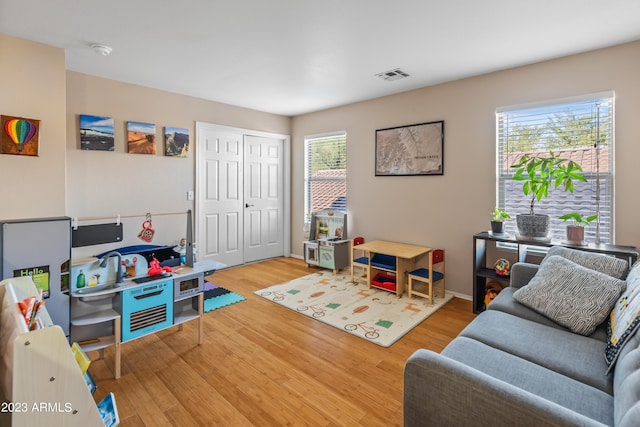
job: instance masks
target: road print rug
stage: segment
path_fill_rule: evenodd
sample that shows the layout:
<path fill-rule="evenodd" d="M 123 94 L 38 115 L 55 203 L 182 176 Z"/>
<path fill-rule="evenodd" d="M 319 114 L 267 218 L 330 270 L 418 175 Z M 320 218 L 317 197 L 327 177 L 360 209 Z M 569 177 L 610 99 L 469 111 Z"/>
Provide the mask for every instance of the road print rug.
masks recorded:
<path fill-rule="evenodd" d="M 445 291 L 445 297 L 435 297 L 431 306 L 427 299 L 418 297 L 408 298 L 406 294 L 399 298 L 391 292 L 367 287 L 363 279 L 356 277 L 356 282 L 352 282 L 350 274 L 334 274 L 329 270 L 323 270 L 283 284 L 276 285 L 253 292 L 257 295 L 303 314 L 384 347 L 390 346 L 454 297 Z"/>

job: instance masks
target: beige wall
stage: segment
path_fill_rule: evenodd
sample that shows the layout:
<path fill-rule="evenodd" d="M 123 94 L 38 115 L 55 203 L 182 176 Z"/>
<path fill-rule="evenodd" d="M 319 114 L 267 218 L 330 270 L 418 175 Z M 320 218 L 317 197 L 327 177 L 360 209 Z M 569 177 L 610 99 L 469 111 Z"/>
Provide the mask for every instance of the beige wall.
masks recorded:
<path fill-rule="evenodd" d="M 147 212 L 160 213 L 185 211 L 194 205 L 186 198 L 187 190 L 195 190 L 195 160 L 193 148 L 188 158 L 164 157 L 162 133 L 164 125 L 190 129 L 191 148 L 195 146 L 195 122 L 199 121 L 275 133 L 288 134 L 290 130 L 290 118 L 118 82 L 66 71 L 64 50 L 0 34 L 0 114 L 39 119 L 41 123 L 39 157 L 0 155 L 0 177 L 4 183 L 0 188 L 0 219 L 19 219 L 65 215 L 79 217 L 134 215 Z M 115 152 L 80 151 L 79 132 L 79 114 L 110 116 L 115 120 Z M 156 124 L 157 156 L 126 154 L 126 121 L 142 121 Z M 153 244 L 173 244 L 184 235 L 186 220 L 181 216 L 156 216 L 153 222 L 157 233 Z M 145 243 L 136 238 L 143 218 L 124 219 L 124 244 Z M 111 248 L 108 244 L 74 250 L 74 257 L 95 254 Z"/>
<path fill-rule="evenodd" d="M 447 250 L 447 287 L 458 294 L 471 295 L 472 234 L 488 228 L 489 214 L 495 203 L 495 111 L 497 107 L 580 95 L 608 90 L 616 91 L 616 243 L 640 246 L 640 230 L 636 225 L 636 159 L 640 158 L 640 146 L 637 142 L 640 112 L 640 42 L 633 43 L 439 85 L 396 95 L 290 118 L 260 112 L 65 71 L 63 50 L 0 34 L 0 113 L 41 119 L 40 157 L 0 155 L 0 176 L 5 184 L 0 189 L 2 204 L 0 219 L 65 215 L 81 217 L 185 210 L 194 206 L 186 200 L 186 191 L 194 189 L 195 161 L 192 150 L 188 159 L 163 157 L 162 152 L 162 126 L 188 127 L 194 146 L 196 121 L 292 135 L 292 253 L 302 257 L 303 223 L 303 136 L 342 129 L 348 132 L 348 180 L 351 236 L 362 235 L 368 240 L 383 239 L 442 247 Z M 375 129 L 444 119 L 445 123 L 445 176 L 411 177 L 374 177 L 374 139 Z M 116 128 L 116 153 L 79 150 L 78 114 L 113 116 Z M 156 156 L 125 154 L 125 127 L 128 120 L 151 122 L 157 124 L 158 152 Z M 162 218 L 156 218 L 161 231 L 158 244 L 166 244 L 179 239 L 182 227 L 164 226 Z M 128 233 L 137 235 L 140 219 L 134 219 Z"/>
<path fill-rule="evenodd" d="M 616 206 L 615 219 L 617 243 L 640 246 L 640 228 L 636 226 L 637 210 L 637 160 L 640 156 L 640 146 L 638 142 L 640 110 L 640 41 L 611 48 L 452 82 L 405 93 L 295 117 L 292 124 L 292 252 L 301 255 L 303 235 L 303 136 L 337 130 L 347 130 L 349 231 L 351 237 L 359 235 L 368 240 L 381 239 L 446 248 L 447 288 L 459 294 L 472 295 L 472 235 L 489 228 L 490 213 L 495 203 L 495 111 L 497 107 L 561 98 L 610 90 L 616 92 Z M 374 177 L 375 129 L 437 120 L 445 120 L 444 176 L 410 177 Z"/>
<path fill-rule="evenodd" d="M 289 134 L 290 124 L 289 118 L 105 79 L 69 71 L 67 75 L 67 113 L 68 205 L 67 214 L 73 217 L 89 217 L 107 215 L 135 215 L 147 212 L 157 213 L 178 212 L 194 208 L 194 202 L 187 200 L 187 191 L 195 189 L 195 121 L 284 134 Z M 106 116 L 114 119 L 115 133 L 115 152 L 80 150 L 79 130 L 79 114 Z M 156 124 L 156 155 L 127 154 L 126 128 L 129 120 Z M 155 231 L 154 244 L 176 244 L 184 234 L 185 219 L 181 216 L 156 216 L 153 220 Z M 190 134 L 190 152 L 188 158 L 164 157 L 163 131 L 165 126 L 187 128 Z M 145 243 L 136 238 L 144 218 L 124 219 L 125 244 Z M 87 255 L 78 249 L 75 253 Z M 93 247 L 89 250 L 105 249 Z"/>
<path fill-rule="evenodd" d="M 65 215 L 65 102 L 65 59 L 64 50 L 0 34 L 0 114 L 40 120 L 39 157 L 0 154 L 0 176 L 2 183 L 0 187 L 0 219 L 17 219 Z"/>

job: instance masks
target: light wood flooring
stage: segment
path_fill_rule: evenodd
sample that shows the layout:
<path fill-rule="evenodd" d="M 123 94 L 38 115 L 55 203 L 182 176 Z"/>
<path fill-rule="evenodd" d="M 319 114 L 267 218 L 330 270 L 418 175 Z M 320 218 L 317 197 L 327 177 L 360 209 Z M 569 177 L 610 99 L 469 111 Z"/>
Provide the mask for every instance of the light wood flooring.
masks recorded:
<path fill-rule="evenodd" d="M 312 273 L 317 269 L 307 267 L 301 259 L 279 258 L 259 263 L 218 271 L 210 279 L 218 285 L 244 296 L 247 300 L 205 314 L 204 344 L 198 347 L 196 321 L 187 323 L 181 331 L 175 327 L 122 344 L 122 377 L 116 381 L 113 377 L 113 348 L 106 348 L 105 360 L 94 360 L 89 369 L 97 383 L 96 400 L 114 391 L 123 427 L 138 426 L 303 426 L 402 426 L 403 367 L 407 358 L 420 347 L 440 351 L 474 318 L 471 301 L 455 298 L 389 348 L 384 348 L 302 315 L 254 295 L 254 291 Z"/>

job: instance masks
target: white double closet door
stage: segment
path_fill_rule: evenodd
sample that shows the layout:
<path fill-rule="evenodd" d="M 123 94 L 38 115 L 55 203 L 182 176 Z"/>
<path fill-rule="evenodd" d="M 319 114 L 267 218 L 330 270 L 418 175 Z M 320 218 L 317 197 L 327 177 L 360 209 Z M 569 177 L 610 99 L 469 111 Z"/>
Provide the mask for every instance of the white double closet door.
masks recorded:
<path fill-rule="evenodd" d="M 289 254 L 289 169 L 288 164 L 290 136 L 234 128 L 204 123 L 196 123 L 196 174 L 197 191 L 196 208 L 196 240 L 199 260 L 214 260 L 232 266 Z"/>

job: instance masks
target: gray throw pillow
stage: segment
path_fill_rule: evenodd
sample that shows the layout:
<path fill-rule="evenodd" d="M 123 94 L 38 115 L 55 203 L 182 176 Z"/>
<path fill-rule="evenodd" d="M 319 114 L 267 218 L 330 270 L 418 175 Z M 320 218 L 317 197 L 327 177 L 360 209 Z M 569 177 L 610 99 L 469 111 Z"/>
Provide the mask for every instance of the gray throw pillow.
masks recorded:
<path fill-rule="evenodd" d="M 619 279 L 623 278 L 629 266 L 627 260 L 617 258 L 613 256 L 597 253 L 589 252 L 567 248 L 560 246 L 555 246 L 550 248 L 542 264 L 551 256 L 558 255 L 570 260 L 587 268 L 598 271 Z"/>
<path fill-rule="evenodd" d="M 583 335 L 589 335 L 593 333 L 598 325 L 606 319 L 620 295 L 626 288 L 625 282 L 600 272 L 589 269 L 558 255 L 552 255 L 546 259 L 528 285 L 521 288 L 513 294 L 514 299 L 524 305 L 538 312 L 576 333 Z"/>

